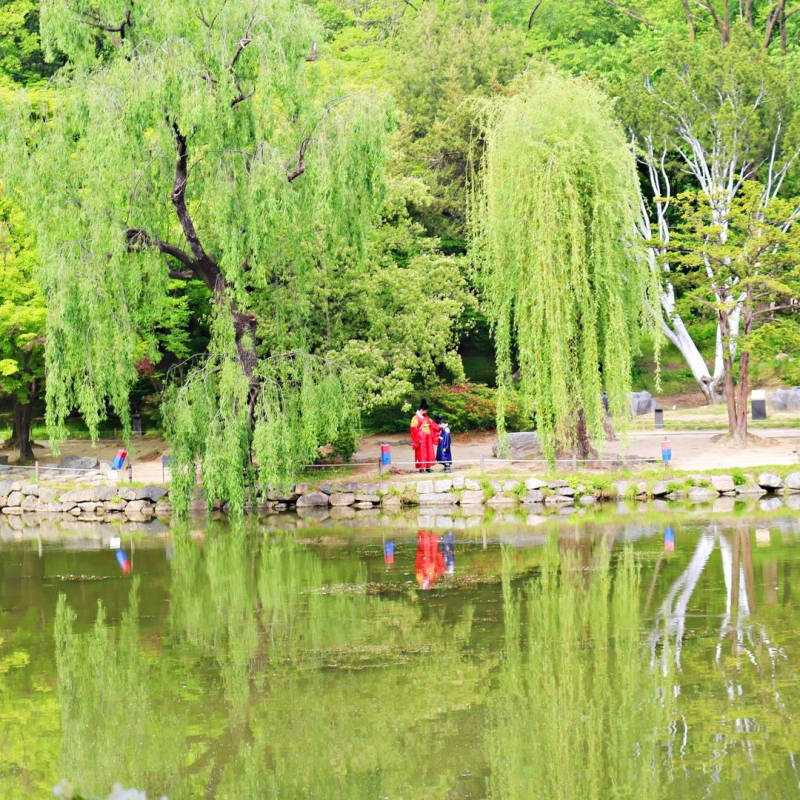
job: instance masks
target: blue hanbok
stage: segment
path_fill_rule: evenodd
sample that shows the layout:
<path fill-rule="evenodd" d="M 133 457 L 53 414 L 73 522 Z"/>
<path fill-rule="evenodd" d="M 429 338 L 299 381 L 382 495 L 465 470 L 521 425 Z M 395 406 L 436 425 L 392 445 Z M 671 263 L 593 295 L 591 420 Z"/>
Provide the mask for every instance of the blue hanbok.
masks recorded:
<path fill-rule="evenodd" d="M 452 465 L 451 444 L 451 435 L 449 427 L 446 423 L 442 422 L 440 434 L 436 452 L 436 460 L 444 465 L 445 471 L 449 471 Z"/>

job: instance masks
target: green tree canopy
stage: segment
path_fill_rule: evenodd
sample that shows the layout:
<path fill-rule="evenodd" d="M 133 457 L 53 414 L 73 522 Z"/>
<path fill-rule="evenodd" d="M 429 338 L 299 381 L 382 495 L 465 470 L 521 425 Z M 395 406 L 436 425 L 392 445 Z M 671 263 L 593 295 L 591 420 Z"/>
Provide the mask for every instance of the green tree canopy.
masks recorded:
<path fill-rule="evenodd" d="M 315 435 L 337 436 L 339 407 L 316 413 L 310 386 L 326 386 L 313 396 L 329 396 L 334 375 L 325 365 L 307 361 L 312 289 L 342 262 L 363 263 L 367 239 L 381 201 L 386 117 L 379 102 L 328 96 L 324 72 L 312 49 L 319 27 L 304 6 L 291 2 L 213 2 L 200 8 L 188 0 L 136 3 L 45 0 L 41 8 L 41 34 L 49 55 L 63 51 L 70 63 L 55 78 L 47 105 L 20 94 L 5 125 L 6 168 L 35 225 L 48 313 L 48 422 L 57 436 L 69 411 L 76 408 L 94 431 L 110 407 L 127 425 L 138 343 L 161 321 L 169 279 L 201 279 L 214 296 L 217 341 L 200 382 L 211 392 L 201 414 L 192 389 L 178 394 L 172 420 L 187 486 L 198 463 L 211 475 L 227 471 L 212 487 L 241 507 L 251 438 L 263 444 L 260 463 L 282 464 L 274 438 L 257 434 L 255 426 L 304 425 L 287 432 L 307 458 Z M 282 477 L 295 466 L 293 462 L 280 467 Z M 237 460 L 214 460 L 220 453 Z"/>
<path fill-rule="evenodd" d="M 0 395 L 11 399 L 13 404 L 13 422 L 11 444 L 19 449 L 20 459 L 33 459 L 32 442 L 30 432 L 33 406 L 44 378 L 44 343 L 46 311 L 44 299 L 34 278 L 36 262 L 36 250 L 22 213 L 6 198 L 0 195 Z"/>
<path fill-rule="evenodd" d="M 533 406 L 544 450 L 551 458 L 555 451 L 576 447 L 588 454 L 588 436 L 601 437 L 603 428 L 602 389 L 606 388 L 613 413 L 627 414 L 632 356 L 646 316 L 646 290 L 651 277 L 634 239 L 634 222 L 639 193 L 633 155 L 620 127 L 614 122 L 609 102 L 584 80 L 564 78 L 548 70 L 528 73 L 510 99 L 488 104 L 480 131 L 487 145 L 474 191 L 472 215 L 473 253 L 480 269 L 488 312 L 493 324 L 501 390 L 510 388 L 515 352 L 520 370 L 522 396 Z M 498 429 L 503 429 L 502 403 L 498 403 Z"/>

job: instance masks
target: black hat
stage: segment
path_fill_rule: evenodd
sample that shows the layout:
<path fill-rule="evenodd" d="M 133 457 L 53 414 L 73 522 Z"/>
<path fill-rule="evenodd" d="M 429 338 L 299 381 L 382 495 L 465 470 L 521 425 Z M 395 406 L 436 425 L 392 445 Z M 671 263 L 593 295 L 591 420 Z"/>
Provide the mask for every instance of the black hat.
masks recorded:
<path fill-rule="evenodd" d="M 443 419 L 441 415 L 434 415 L 433 420 L 438 424 L 442 423 Z"/>
<path fill-rule="evenodd" d="M 419 406 L 419 410 L 427 410 L 428 406 L 428 405 L 425 399 L 424 398 L 420 400 Z"/>

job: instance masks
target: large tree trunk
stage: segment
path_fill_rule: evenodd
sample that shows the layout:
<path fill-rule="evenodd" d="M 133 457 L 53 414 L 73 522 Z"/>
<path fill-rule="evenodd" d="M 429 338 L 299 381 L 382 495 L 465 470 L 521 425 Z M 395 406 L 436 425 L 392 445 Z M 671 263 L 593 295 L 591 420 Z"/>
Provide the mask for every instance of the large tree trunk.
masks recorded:
<path fill-rule="evenodd" d="M 747 443 L 747 407 L 746 403 L 749 390 L 749 353 L 743 352 L 739 355 L 740 371 L 738 384 L 734 383 L 733 372 L 734 349 L 730 345 L 731 322 L 729 313 L 723 310 L 718 313 L 719 324 L 723 346 L 723 357 L 725 370 L 724 381 L 729 430 L 729 434 L 735 442 L 743 444 Z"/>
<path fill-rule="evenodd" d="M 25 403 L 16 400 L 14 405 L 12 434 L 9 445 L 18 449 L 19 453 L 19 461 L 34 461 L 33 443 L 31 439 L 31 432 L 33 403 L 33 399 L 31 395 L 29 401 Z"/>

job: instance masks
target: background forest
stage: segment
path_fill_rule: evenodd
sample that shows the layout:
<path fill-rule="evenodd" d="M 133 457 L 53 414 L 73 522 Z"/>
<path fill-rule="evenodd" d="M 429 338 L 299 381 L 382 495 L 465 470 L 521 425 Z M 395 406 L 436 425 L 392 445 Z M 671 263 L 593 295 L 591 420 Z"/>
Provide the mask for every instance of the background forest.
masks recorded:
<path fill-rule="evenodd" d="M 800 28 L 800 3 L 754 0 L 312 0 L 306 4 L 274 3 L 274 25 L 295 43 L 296 69 L 284 46 L 266 45 L 252 56 L 250 22 L 242 9 L 242 31 L 232 31 L 227 78 L 219 55 L 187 46 L 157 67 L 167 78 L 154 89 L 153 72 L 123 76 L 122 54 L 155 19 L 136 21 L 123 0 L 0 0 L 0 104 L 5 141 L 5 185 L 0 196 L 0 396 L 16 443 L 29 458 L 30 420 L 42 415 L 47 396 L 51 423 L 63 427 L 74 410 L 95 430 L 126 423 L 129 407 L 159 427 L 166 384 L 210 347 L 221 273 L 230 284 L 225 300 L 232 311 L 231 347 L 269 352 L 304 352 L 349 375 L 348 391 L 366 426 L 382 431 L 405 425 L 409 401 L 425 390 L 458 430 L 494 426 L 494 349 L 479 276 L 469 252 L 468 191 L 484 142 L 477 120 L 488 102 L 512 95 L 522 75 L 556 71 L 586 78 L 606 95 L 636 154 L 643 201 L 637 225 L 659 285 L 661 348 L 661 386 L 663 393 L 699 392 L 712 402 L 731 392 L 742 368 L 760 383 L 800 383 L 799 334 L 795 304 L 797 160 L 800 149 L 796 44 Z M 53 241 L 70 241 L 79 222 L 57 198 L 64 185 L 85 191 L 103 171 L 108 184 L 129 174 L 149 147 L 168 149 L 189 135 L 174 121 L 159 134 L 154 119 L 173 101 L 175 85 L 194 69 L 214 96 L 178 96 L 175 115 L 206 135 L 203 154 L 184 153 L 192 171 L 189 210 L 210 233 L 215 252 L 227 249 L 202 280 L 197 267 L 207 255 L 199 240 L 196 249 L 178 209 L 187 251 L 171 254 L 165 210 L 149 205 L 117 244 L 95 237 L 109 260 L 68 291 Z M 248 197 L 274 211 L 270 219 L 249 216 L 246 196 L 214 185 L 220 176 L 205 168 L 215 147 L 234 150 L 249 136 L 218 109 L 243 109 L 249 102 L 248 131 L 262 125 L 282 152 L 293 195 L 249 171 Z M 163 5 L 165 25 L 191 23 L 200 31 L 235 22 L 231 5 L 219 2 L 145 3 L 155 12 Z M 21 120 L 47 119 L 53 108 L 64 109 L 60 125 L 93 147 L 61 150 L 50 140 L 39 148 L 35 125 L 23 136 Z M 633 388 L 656 389 L 653 337 L 645 339 L 633 366 Z M 97 386 L 72 382 L 87 329 L 96 340 Z M 271 89 L 295 111 L 255 103 L 261 89 L 259 66 L 271 65 Z M 324 395 L 331 388 L 313 360 L 292 379 Z M 123 88 L 132 92 L 124 113 L 98 121 L 98 110 Z M 135 313 L 98 287 L 98 283 L 120 284 L 139 298 Z M 754 252 L 769 255 L 771 272 L 756 286 L 747 282 Z M 529 428 L 530 420 L 512 395 L 505 400 L 508 428 Z M 197 391 L 188 380 L 185 396 L 167 397 L 174 421 Z M 203 457 L 191 435 L 173 431 L 189 458 Z M 225 352 L 218 351 L 212 369 L 225 393 Z M 131 252 L 142 254 L 135 276 L 121 265 Z M 294 181 L 315 158 L 320 166 L 313 179 Z M 247 262 L 255 253 L 271 263 L 269 273 Z M 92 303 L 114 312 L 101 325 Z M 169 273 L 154 251 L 174 256 Z M 44 380 L 47 347 L 61 354 L 48 360 L 48 383 Z M 45 207 L 60 225 L 41 224 Z M 358 112 L 343 111 L 354 97 L 361 98 Z M 140 183 L 157 180 L 143 166 Z M 271 302 L 286 310 L 285 316 L 270 314 Z M 50 259 L 41 269 L 37 247 Z"/>

